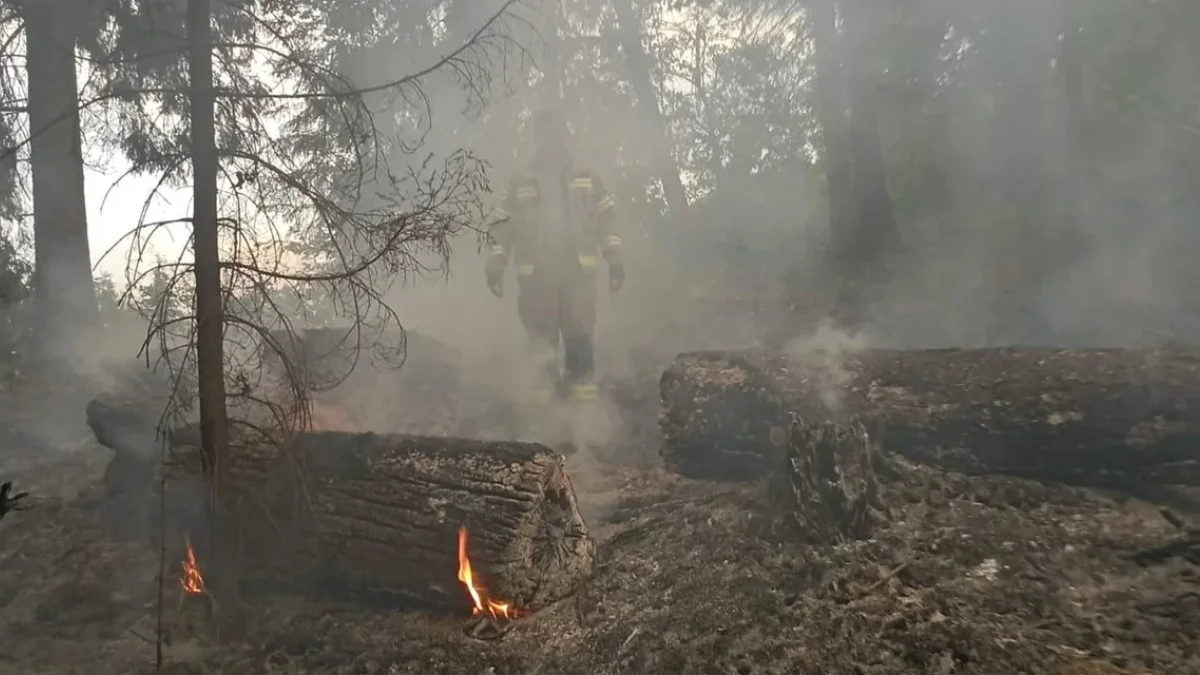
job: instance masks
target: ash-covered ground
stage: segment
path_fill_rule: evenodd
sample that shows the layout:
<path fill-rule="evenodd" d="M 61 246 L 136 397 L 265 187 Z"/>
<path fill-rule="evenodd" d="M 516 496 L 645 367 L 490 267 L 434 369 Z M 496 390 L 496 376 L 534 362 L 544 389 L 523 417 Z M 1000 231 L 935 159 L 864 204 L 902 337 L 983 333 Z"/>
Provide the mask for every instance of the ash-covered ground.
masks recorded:
<path fill-rule="evenodd" d="M 777 539 L 761 486 L 725 486 L 689 481 L 652 469 L 607 469 L 580 467 L 576 483 L 600 550 L 595 577 L 577 597 L 519 622 L 504 639 L 487 643 L 464 635 L 465 617 L 394 612 L 280 596 L 251 598 L 251 623 L 246 641 L 218 646 L 204 627 L 205 604 L 195 597 L 183 598 L 172 566 L 164 594 L 165 672 L 182 673 L 563 675 L 690 673 L 720 675 L 917 673 L 939 675 L 1042 673 L 1060 675 L 1139 673 L 1182 675 L 1200 672 L 1200 561 L 1177 557 L 1141 564 L 1128 556 L 1184 536 L 1186 520 L 1149 503 L 1113 494 L 998 477 L 969 478 L 906 465 L 885 488 L 886 522 L 873 539 L 830 547 L 808 547 Z M 157 556 L 148 543 L 112 541 L 102 526 L 101 474 L 112 453 L 83 438 L 74 444 L 7 451 L 0 475 L 32 493 L 32 509 L 9 514 L 0 524 L 0 674 L 117 674 L 154 672 Z"/>

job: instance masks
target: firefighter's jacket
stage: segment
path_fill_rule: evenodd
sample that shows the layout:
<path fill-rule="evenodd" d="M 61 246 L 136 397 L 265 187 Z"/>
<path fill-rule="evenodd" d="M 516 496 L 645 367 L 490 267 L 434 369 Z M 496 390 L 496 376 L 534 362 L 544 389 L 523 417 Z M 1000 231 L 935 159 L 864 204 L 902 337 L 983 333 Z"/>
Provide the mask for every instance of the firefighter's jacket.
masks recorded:
<path fill-rule="evenodd" d="M 612 265 L 623 265 L 623 243 L 616 226 L 613 199 L 595 174 L 576 165 L 569 155 L 564 152 L 554 158 L 536 159 L 511 178 L 504 201 L 489 232 L 490 250 L 487 265 L 488 273 L 504 272 L 511 258 L 516 267 L 519 280 L 535 275 L 556 274 L 575 267 L 590 275 L 595 273 L 601 256 Z"/>

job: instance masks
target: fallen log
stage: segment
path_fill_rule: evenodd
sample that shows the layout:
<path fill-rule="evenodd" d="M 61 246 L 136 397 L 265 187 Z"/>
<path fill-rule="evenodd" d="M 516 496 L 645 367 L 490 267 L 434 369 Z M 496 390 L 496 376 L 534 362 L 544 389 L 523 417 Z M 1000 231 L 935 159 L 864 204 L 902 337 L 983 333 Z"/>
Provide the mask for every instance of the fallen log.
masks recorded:
<path fill-rule="evenodd" d="M 870 440 L 863 426 L 856 422 L 845 425 L 830 421 L 808 423 L 795 415 L 792 420 L 781 473 L 773 477 L 770 494 L 784 534 L 794 534 L 809 544 L 835 544 L 849 540 L 860 540 L 869 537 L 874 525 L 874 511 L 878 506 L 878 488 L 872 461 Z"/>
<path fill-rule="evenodd" d="M 724 480 L 749 480 L 776 469 L 786 446 L 788 421 L 793 413 L 811 421 L 859 418 L 883 449 L 913 460 L 969 474 L 998 473 L 1078 484 L 1118 486 L 1138 482 L 1200 484 L 1200 351 L 1071 350 L 992 348 L 988 349 L 873 350 L 849 353 L 816 350 L 804 353 L 742 351 L 684 353 L 662 374 L 660 424 L 664 433 L 663 460 L 670 470 L 691 477 Z"/>
<path fill-rule="evenodd" d="M 97 440 L 103 446 L 113 450 L 121 457 L 132 462 L 152 462 L 161 456 L 161 445 L 158 429 L 162 408 L 147 400 L 117 395 L 102 395 L 90 401 L 86 407 L 86 421 Z"/>
<path fill-rule="evenodd" d="M 513 604 L 518 610 L 535 610 L 572 594 L 593 569 L 595 545 L 577 508 L 575 495 L 561 456 L 536 443 L 488 442 L 457 438 L 320 432 L 299 435 L 270 469 L 266 487 L 247 503 L 245 541 L 258 542 L 256 555 L 243 561 L 243 575 L 308 588 L 332 586 L 356 594 L 384 594 L 423 605 L 463 608 L 470 598 L 459 578 L 458 538 L 463 527 L 469 540 L 468 556 L 479 591 L 495 601 Z M 266 505 L 265 511 L 253 512 L 253 502 Z"/>

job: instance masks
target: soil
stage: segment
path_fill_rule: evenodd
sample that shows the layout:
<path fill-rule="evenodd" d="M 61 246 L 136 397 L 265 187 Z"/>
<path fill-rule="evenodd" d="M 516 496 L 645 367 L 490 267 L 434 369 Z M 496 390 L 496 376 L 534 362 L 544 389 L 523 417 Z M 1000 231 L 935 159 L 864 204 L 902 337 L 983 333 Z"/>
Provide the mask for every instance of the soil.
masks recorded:
<path fill-rule="evenodd" d="M 501 640 L 483 641 L 468 636 L 469 600 L 460 617 L 400 611 L 277 595 L 248 597 L 251 619 L 245 639 L 217 644 L 205 621 L 208 606 L 201 596 L 182 597 L 172 561 L 163 598 L 164 672 L 183 674 L 507 675 L 688 673 L 721 675 L 848 674 L 1200 675 L 1200 566 L 1179 557 L 1141 566 L 1128 555 L 1181 537 L 1189 517 L 1119 494 L 998 477 L 969 478 L 904 463 L 883 487 L 884 522 L 868 540 L 811 548 L 780 538 L 760 485 L 723 486 L 680 478 L 654 468 L 618 468 L 574 459 L 576 487 L 600 547 L 596 574 L 577 596 L 515 623 Z M 101 474 L 112 453 L 83 438 L 57 447 L 1 448 L 0 476 L 33 494 L 31 509 L 7 514 L 0 527 L 0 675 L 152 673 L 155 667 L 157 554 L 144 542 L 114 540 L 102 526 Z"/>

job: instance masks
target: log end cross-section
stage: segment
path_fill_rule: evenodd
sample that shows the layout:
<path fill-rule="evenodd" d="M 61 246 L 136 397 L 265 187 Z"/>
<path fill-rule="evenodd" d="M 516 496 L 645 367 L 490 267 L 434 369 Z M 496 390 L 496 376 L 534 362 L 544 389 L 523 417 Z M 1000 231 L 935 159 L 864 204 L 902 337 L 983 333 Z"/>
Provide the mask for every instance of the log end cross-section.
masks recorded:
<path fill-rule="evenodd" d="M 458 531 L 464 526 L 469 534 L 468 554 L 478 583 L 490 597 L 512 604 L 519 611 L 535 610 L 572 594 L 593 569 L 595 545 L 577 508 L 575 495 L 560 455 L 537 443 L 491 442 L 452 438 L 324 432 L 300 435 L 281 461 L 268 491 L 271 514 L 264 526 L 282 529 L 283 545 L 262 553 L 271 559 L 273 574 L 332 582 L 361 591 L 403 596 L 422 604 L 470 608 L 470 598 L 458 579 Z"/>

